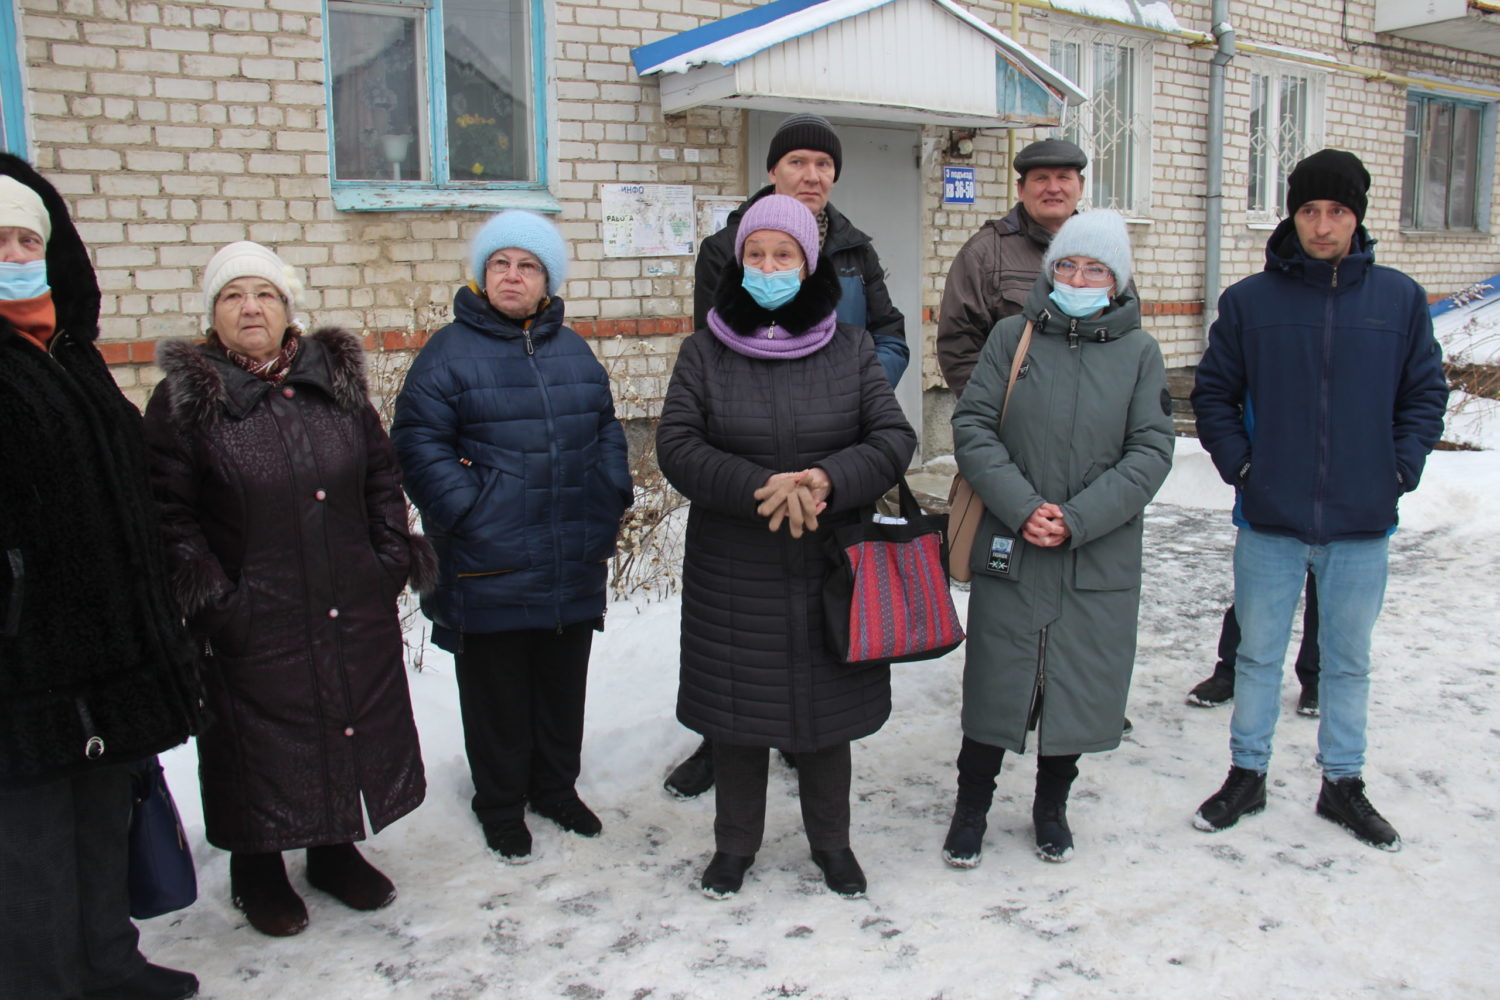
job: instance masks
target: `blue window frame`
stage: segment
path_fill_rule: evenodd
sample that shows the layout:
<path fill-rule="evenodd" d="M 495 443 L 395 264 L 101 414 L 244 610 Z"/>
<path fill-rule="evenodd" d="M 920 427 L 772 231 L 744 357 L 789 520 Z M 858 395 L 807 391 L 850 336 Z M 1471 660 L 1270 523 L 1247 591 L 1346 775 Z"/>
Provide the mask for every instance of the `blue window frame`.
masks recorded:
<path fill-rule="evenodd" d="M 549 192 L 546 120 L 545 22 L 543 0 L 325 0 L 325 49 L 332 191 L 335 207 L 342 210 L 389 210 L 522 207 L 555 213 L 561 206 Z"/>
<path fill-rule="evenodd" d="M 23 157 L 28 157 L 24 93 L 13 0 L 0 0 L 0 148 Z"/>

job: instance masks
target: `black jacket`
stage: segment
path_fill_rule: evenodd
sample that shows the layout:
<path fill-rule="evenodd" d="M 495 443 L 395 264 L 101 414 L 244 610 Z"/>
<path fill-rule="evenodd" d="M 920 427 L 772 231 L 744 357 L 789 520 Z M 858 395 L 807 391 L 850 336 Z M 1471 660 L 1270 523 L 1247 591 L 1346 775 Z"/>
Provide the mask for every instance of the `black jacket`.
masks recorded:
<path fill-rule="evenodd" d="M 120 393 L 96 347 L 99 291 L 88 256 L 56 191 L 23 161 L 0 153 L 0 172 L 35 188 L 49 209 L 53 229 L 46 257 L 59 328 L 45 353 L 0 319 L 0 785 L 12 787 L 49 780 L 90 767 L 130 762 L 183 742 L 196 726 L 201 712 L 194 654 L 168 590 L 158 511 L 151 497 L 140 414 Z"/>
<path fill-rule="evenodd" d="M 889 667 L 880 665 L 853 668 L 837 660 L 824 641 L 821 592 L 830 564 L 823 547 L 831 526 L 848 522 L 892 485 L 901 471 L 877 440 L 905 461 L 915 448 L 915 435 L 903 416 L 866 332 L 840 324 L 830 343 L 803 358 L 766 360 L 736 353 L 704 328 L 684 341 L 669 386 L 657 432 L 658 461 L 665 476 L 691 501 L 684 559 L 679 720 L 707 737 L 729 743 L 809 752 L 878 731 L 890 712 Z M 820 465 L 834 482 L 828 509 L 819 519 L 820 529 L 794 540 L 785 527 L 771 535 L 752 495 L 773 473 L 803 469 Z M 822 317 L 832 311 L 838 285 L 821 266 L 780 314 L 796 310 L 807 296 L 822 295 Z M 744 317 L 752 329 L 765 310 L 744 301 L 718 307 L 720 317 Z M 726 275 L 723 294 L 749 300 L 735 278 Z"/>
<path fill-rule="evenodd" d="M 831 203 L 826 206 L 828 220 L 827 233 L 821 250 L 833 263 L 842 292 L 837 309 L 839 321 L 868 330 L 873 338 L 875 350 L 891 386 L 896 385 L 907 367 L 909 356 L 902 313 L 894 305 L 886 288 L 884 272 L 870 237 L 853 226 Z M 751 196 L 728 217 L 725 227 L 703 240 L 695 263 L 694 329 L 704 329 L 723 271 L 734 259 L 734 243 L 741 218 L 752 204 L 775 191 L 771 184 Z"/>

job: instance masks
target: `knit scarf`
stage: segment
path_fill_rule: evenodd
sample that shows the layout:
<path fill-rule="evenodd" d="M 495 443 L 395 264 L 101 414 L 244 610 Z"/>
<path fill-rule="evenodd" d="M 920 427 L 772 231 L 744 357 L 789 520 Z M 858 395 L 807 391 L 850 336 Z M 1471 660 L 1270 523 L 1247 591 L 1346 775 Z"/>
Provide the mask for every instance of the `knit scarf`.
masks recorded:
<path fill-rule="evenodd" d="M 837 324 L 837 314 L 831 312 L 802 333 L 794 335 L 774 322 L 745 334 L 736 333 L 720 317 L 716 308 L 709 311 L 707 321 L 709 328 L 720 341 L 736 352 L 747 356 L 768 359 L 792 359 L 808 356 L 824 346 L 833 338 Z"/>
<path fill-rule="evenodd" d="M 268 382 L 275 387 L 281 385 L 290 373 L 291 367 L 300 347 L 300 337 L 292 333 L 286 339 L 277 355 L 265 361 L 257 361 L 224 346 L 225 353 L 234 364 L 256 377 Z"/>

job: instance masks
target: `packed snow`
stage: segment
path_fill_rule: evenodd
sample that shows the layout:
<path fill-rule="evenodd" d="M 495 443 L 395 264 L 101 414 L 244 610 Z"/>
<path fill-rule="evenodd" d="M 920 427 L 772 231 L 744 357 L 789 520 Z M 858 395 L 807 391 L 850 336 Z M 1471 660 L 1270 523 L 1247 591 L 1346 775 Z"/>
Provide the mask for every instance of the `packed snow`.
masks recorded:
<path fill-rule="evenodd" d="M 199 865 L 200 899 L 190 909 L 142 923 L 142 949 L 153 961 L 197 972 L 206 998 L 566 998 L 580 1000 L 712 998 L 1080 998 L 1493 997 L 1500 977 L 1500 854 L 1500 708 L 1495 647 L 1500 561 L 1500 452 L 1436 452 L 1420 489 L 1403 502 L 1403 527 L 1393 538 L 1387 603 L 1376 632 L 1367 777 L 1371 799 L 1406 838 L 1398 855 L 1373 850 L 1314 814 L 1316 722 L 1293 714 L 1297 686 L 1288 668 L 1267 812 L 1218 835 L 1195 831 L 1189 817 L 1226 774 L 1228 710 L 1188 707 L 1183 696 L 1212 666 L 1221 613 L 1230 596 L 1231 496 L 1195 440 L 1179 439 L 1177 467 L 1148 515 L 1139 651 L 1129 711 L 1136 729 L 1115 752 L 1085 756 L 1068 812 L 1078 845 L 1070 864 L 1044 864 L 1033 855 L 1029 813 L 1035 761 L 1007 758 L 980 868 L 954 871 L 939 856 L 954 796 L 962 654 L 894 667 L 895 713 L 881 732 L 854 745 L 852 844 L 870 879 L 868 898 L 849 900 L 828 893 L 809 858 L 795 798 L 795 774 L 773 759 L 766 840 L 739 896 L 723 903 L 703 897 L 696 882 L 712 850 L 713 795 L 681 802 L 662 791 L 664 773 L 698 742 L 673 719 L 679 601 L 616 603 L 593 651 L 581 793 L 605 821 L 602 837 L 584 840 L 531 816 L 537 854 L 528 866 L 507 866 L 487 851 L 473 816 L 451 658 L 432 648 L 410 678 L 430 785 L 424 806 L 365 843 L 367 855 L 396 881 L 400 898 L 376 914 L 353 912 L 305 884 L 301 851 L 287 855 L 293 883 L 306 897 L 312 923 L 299 937 L 272 940 L 253 931 L 228 900 L 227 855 L 204 842 L 191 745 L 163 755 Z"/>

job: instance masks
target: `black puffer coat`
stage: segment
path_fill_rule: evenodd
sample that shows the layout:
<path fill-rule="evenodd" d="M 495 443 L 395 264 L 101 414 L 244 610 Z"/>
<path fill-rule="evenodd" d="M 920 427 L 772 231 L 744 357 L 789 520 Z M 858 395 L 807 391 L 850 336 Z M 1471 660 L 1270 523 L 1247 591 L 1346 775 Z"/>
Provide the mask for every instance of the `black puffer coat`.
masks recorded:
<path fill-rule="evenodd" d="M 375 832 L 414 809 L 424 798 L 425 780 L 406 682 L 396 602 L 415 563 L 430 580 L 433 560 L 425 540 L 410 534 L 395 454 L 367 397 L 362 348 L 349 332 L 325 329 L 305 338 L 284 385 L 277 388 L 235 366 L 219 348 L 179 342 L 161 345 L 158 356 L 165 376 L 145 413 L 155 488 L 164 509 L 178 595 L 194 632 L 208 640 L 207 689 L 216 722 L 198 739 L 206 835 L 214 845 L 233 851 L 262 852 L 362 839 L 361 795 Z"/>
<path fill-rule="evenodd" d="M 95 346 L 100 296 L 88 255 L 57 192 L 22 160 L 0 153 L 0 172 L 37 190 L 51 214 L 52 231 L 45 257 L 57 315 L 57 331 L 45 353 L 0 319 L 0 787 L 41 783 L 91 767 L 130 762 L 184 742 L 201 712 L 193 651 L 170 599 L 160 537 L 160 515 L 151 496 L 139 412 L 121 395 Z"/>
<path fill-rule="evenodd" d="M 841 324 L 829 344 L 804 358 L 767 360 L 736 353 L 704 328 L 683 342 L 666 397 L 657 435 L 658 460 L 668 480 L 691 501 L 683 573 L 681 671 L 677 713 L 680 722 L 714 740 L 808 752 L 874 733 L 890 714 L 889 666 L 852 667 L 837 661 L 824 640 L 821 590 L 831 566 L 823 547 L 831 526 L 848 523 L 892 485 L 900 472 L 887 451 L 906 461 L 915 448 L 915 435 L 901 412 L 866 330 Z M 817 531 L 793 540 L 786 527 L 771 535 L 752 494 L 773 474 L 815 466 L 825 469 L 834 485 Z M 782 312 L 802 310 L 827 316 L 838 296 L 832 268 L 820 266 Z M 741 268 L 732 263 L 723 279 L 721 300 L 747 296 L 739 287 Z M 729 311 L 753 328 L 769 315 L 752 304 Z"/>

